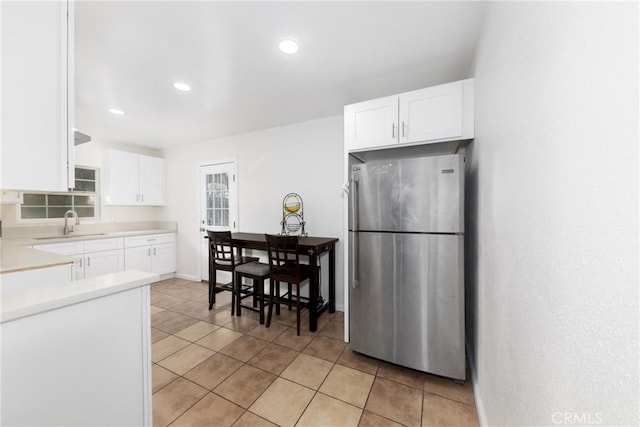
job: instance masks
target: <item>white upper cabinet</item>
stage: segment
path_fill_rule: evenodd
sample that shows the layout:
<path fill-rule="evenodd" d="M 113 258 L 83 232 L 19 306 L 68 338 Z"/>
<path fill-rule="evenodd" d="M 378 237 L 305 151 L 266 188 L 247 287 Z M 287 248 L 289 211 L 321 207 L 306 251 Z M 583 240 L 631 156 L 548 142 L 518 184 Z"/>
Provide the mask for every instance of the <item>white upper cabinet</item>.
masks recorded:
<path fill-rule="evenodd" d="M 345 139 L 348 143 L 348 149 L 357 149 L 389 145 L 397 143 L 398 131 L 398 96 L 390 96 L 347 106 L 345 108 Z"/>
<path fill-rule="evenodd" d="M 102 192 L 105 203 L 109 205 L 138 205 L 139 196 L 138 179 L 138 154 L 115 150 L 105 150 L 102 186 Z"/>
<path fill-rule="evenodd" d="M 111 205 L 160 206 L 165 204 L 166 184 L 165 159 L 111 149 L 105 151 L 105 158 L 102 191 L 105 204 Z"/>
<path fill-rule="evenodd" d="M 2 101 L 1 125 L 2 154 L 0 187 L 9 189 L 47 191 L 66 191 L 74 184 L 73 90 L 73 3 L 65 1 L 35 2 L 4 2 L 0 5 L 2 63 L 1 67 Z"/>
<path fill-rule="evenodd" d="M 140 204 L 156 206 L 161 205 L 165 205 L 166 181 L 165 164 L 165 159 L 149 156 L 139 155 L 139 182 Z"/>
<path fill-rule="evenodd" d="M 345 146 L 348 151 L 359 151 L 373 148 L 392 147 L 402 144 L 432 143 L 456 140 L 470 139 L 474 138 L 474 78 L 455 82 L 345 106 Z"/>

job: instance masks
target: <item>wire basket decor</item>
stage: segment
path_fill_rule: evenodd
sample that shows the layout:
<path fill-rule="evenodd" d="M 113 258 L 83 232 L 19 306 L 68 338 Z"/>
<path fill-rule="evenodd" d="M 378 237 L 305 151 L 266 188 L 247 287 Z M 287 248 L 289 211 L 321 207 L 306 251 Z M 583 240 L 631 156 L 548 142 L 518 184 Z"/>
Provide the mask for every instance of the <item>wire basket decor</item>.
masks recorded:
<path fill-rule="evenodd" d="M 281 224 L 282 228 L 281 233 L 283 235 L 289 235 L 298 234 L 301 236 L 307 236 L 308 234 L 305 230 L 305 226 L 302 197 L 296 193 L 289 193 L 283 198 L 282 207 L 282 217 Z"/>

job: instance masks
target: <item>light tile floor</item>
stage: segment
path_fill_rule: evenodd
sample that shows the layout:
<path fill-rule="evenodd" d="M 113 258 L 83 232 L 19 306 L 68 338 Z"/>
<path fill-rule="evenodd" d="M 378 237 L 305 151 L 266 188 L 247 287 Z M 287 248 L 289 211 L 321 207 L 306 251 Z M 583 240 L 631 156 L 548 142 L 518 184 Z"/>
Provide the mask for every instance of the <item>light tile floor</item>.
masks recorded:
<path fill-rule="evenodd" d="M 172 278 L 151 286 L 153 413 L 154 426 L 343 426 L 478 426 L 471 381 L 459 385 L 450 380 L 389 364 L 352 352 L 343 341 L 343 313 L 325 313 L 320 317 L 318 332 L 308 333 L 308 317 L 302 313 L 303 330 L 300 337 L 296 335 L 295 312 L 284 309 L 268 329 L 258 323 L 257 313 L 243 309 L 241 317 L 230 316 L 230 293 L 219 293 L 213 310 L 209 311 L 207 285 Z"/>

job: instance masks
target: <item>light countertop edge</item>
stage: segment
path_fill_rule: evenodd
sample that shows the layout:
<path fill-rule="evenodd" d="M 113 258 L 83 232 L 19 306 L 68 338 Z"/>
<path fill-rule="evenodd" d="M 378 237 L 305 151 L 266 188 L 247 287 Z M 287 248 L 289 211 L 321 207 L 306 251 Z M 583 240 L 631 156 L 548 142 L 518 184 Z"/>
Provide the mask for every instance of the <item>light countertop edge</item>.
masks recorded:
<path fill-rule="evenodd" d="M 3 245 L 12 246 L 21 246 L 42 245 L 58 243 L 67 243 L 77 241 L 96 240 L 123 237 L 131 237 L 144 235 L 159 234 L 177 233 L 177 230 L 163 229 L 147 229 L 145 230 L 117 231 L 113 232 L 83 234 L 71 235 L 70 237 L 60 236 L 44 236 L 39 238 L 33 237 L 22 237 L 2 238 Z"/>
<path fill-rule="evenodd" d="M 13 273 L 28 270 L 51 267 L 59 265 L 69 264 L 73 263 L 73 259 L 69 256 L 51 253 L 38 250 L 27 247 L 17 246 L 12 246 L 8 247 L 4 245 L 0 247 L 0 281 L 3 274 Z"/>
<path fill-rule="evenodd" d="M 144 286 L 159 281 L 159 274 L 132 270 L 128 270 L 123 272 L 115 273 L 82 280 L 55 285 L 50 285 L 10 295 L 3 297 L 0 306 L 0 324 L 39 314 L 48 311 L 79 303 Z"/>
<path fill-rule="evenodd" d="M 4 238 L 0 239 L 0 274 L 11 273 L 39 268 L 45 268 L 60 265 L 69 264 L 73 262 L 71 257 L 64 255 L 56 254 L 30 248 L 31 245 L 42 245 L 104 239 L 115 238 L 131 237 L 156 234 L 176 233 L 176 230 L 160 229 L 149 229 L 145 230 L 137 230 L 88 235 L 79 235 L 68 238 L 63 237 L 55 238 L 40 239 L 31 237 L 13 238 Z"/>

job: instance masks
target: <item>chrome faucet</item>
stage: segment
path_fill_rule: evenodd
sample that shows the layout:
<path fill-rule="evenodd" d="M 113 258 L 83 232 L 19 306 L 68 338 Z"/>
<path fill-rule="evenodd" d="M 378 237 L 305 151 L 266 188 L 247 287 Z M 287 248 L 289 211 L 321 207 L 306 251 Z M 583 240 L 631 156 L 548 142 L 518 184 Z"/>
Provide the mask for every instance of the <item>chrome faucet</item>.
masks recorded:
<path fill-rule="evenodd" d="M 69 233 L 74 232 L 74 224 L 69 225 L 69 218 L 74 218 L 75 216 L 75 225 L 79 225 L 80 223 L 79 218 L 77 214 L 74 210 L 68 210 L 64 215 L 65 222 L 64 231 L 64 235 L 69 235 Z"/>

